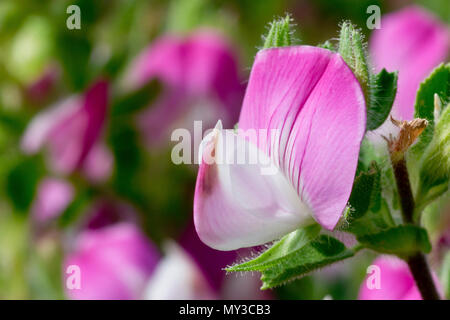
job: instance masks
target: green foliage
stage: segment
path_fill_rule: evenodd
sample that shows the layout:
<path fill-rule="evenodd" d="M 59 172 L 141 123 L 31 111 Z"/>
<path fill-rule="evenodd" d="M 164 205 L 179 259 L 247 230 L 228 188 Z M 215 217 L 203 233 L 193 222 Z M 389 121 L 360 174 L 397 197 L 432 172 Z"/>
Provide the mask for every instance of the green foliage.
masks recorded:
<path fill-rule="evenodd" d="M 136 90 L 125 95 L 125 96 L 118 98 L 114 104 L 111 109 L 111 117 L 119 116 L 119 117 L 133 113 L 143 109 L 150 106 L 150 105 L 159 94 L 161 90 L 161 85 L 157 80 L 153 80 Z"/>
<path fill-rule="evenodd" d="M 326 266 L 353 256 L 355 251 L 346 248 L 344 244 L 332 237 L 325 235 L 321 235 L 317 238 L 310 242 L 277 266 L 262 271 L 261 279 L 263 283 L 262 289 L 267 289 L 281 285 L 293 280 L 301 277 L 313 271 Z"/>
<path fill-rule="evenodd" d="M 254 259 L 250 261 L 227 268 L 227 271 L 231 272 L 244 271 L 264 270 L 268 268 L 273 267 L 285 261 L 298 250 L 302 248 L 319 235 L 321 228 L 318 224 L 312 224 L 314 225 L 299 229 L 287 235 L 277 242 L 270 248 Z"/>
<path fill-rule="evenodd" d="M 390 113 L 396 95 L 398 76 L 397 72 L 388 72 L 383 68 L 377 75 L 371 75 L 370 81 L 369 94 L 367 102 L 367 130 L 375 130 L 384 123 Z"/>
<path fill-rule="evenodd" d="M 227 268 L 227 272 L 248 271 L 258 271 L 262 273 L 261 279 L 263 283 L 262 289 L 266 289 L 281 285 L 291 280 L 299 278 L 315 270 L 333 263 L 350 257 L 354 255 L 354 251 L 346 248 L 344 244 L 332 237 L 327 235 L 318 235 L 321 228 L 317 225 L 313 225 L 293 232 L 287 235 L 277 242 L 270 248 L 253 260 Z"/>
<path fill-rule="evenodd" d="M 56 52 L 59 60 L 63 67 L 65 79 L 74 90 L 79 91 L 86 87 L 91 78 L 92 75 L 89 68 L 89 59 L 91 54 L 92 48 L 91 44 L 84 34 L 80 34 L 76 32 L 70 32 L 70 33 L 63 29 L 65 31 L 60 33 L 57 37 L 58 46 Z"/>
<path fill-rule="evenodd" d="M 34 198 L 38 183 L 43 173 L 43 166 L 39 158 L 35 157 L 21 159 L 16 166 L 9 172 L 6 178 L 6 193 L 16 209 L 23 212 L 29 208 Z"/>
<path fill-rule="evenodd" d="M 450 175 L 450 107 L 447 106 L 440 116 L 434 131 L 434 135 L 432 140 L 425 151 L 420 164 L 419 178 L 420 176 L 419 186 L 416 198 L 417 198 L 417 207 L 422 208 L 448 190 Z"/>
<path fill-rule="evenodd" d="M 377 233 L 357 236 L 357 240 L 364 246 L 378 252 L 388 254 L 393 254 L 402 257 L 407 257 L 416 253 L 419 251 L 427 253 L 431 252 L 431 247 L 426 230 L 414 225 L 402 225 L 384 230 Z"/>
<path fill-rule="evenodd" d="M 419 137 L 417 142 L 411 149 L 414 155 L 418 158 L 420 158 L 427 145 L 429 144 L 433 137 L 434 129 L 436 122 L 434 118 L 435 103 L 434 102 L 434 95 L 437 94 L 443 103 L 441 104 L 445 107 L 450 100 L 450 63 L 442 64 L 435 68 L 427 78 L 422 82 L 416 95 L 415 110 L 415 118 L 422 118 L 428 120 L 428 126 Z"/>

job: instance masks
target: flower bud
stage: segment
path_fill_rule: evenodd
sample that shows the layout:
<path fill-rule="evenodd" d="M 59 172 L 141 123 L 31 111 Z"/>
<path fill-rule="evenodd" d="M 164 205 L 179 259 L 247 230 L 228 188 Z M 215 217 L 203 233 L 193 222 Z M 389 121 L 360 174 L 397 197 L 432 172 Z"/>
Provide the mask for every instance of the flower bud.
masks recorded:
<path fill-rule="evenodd" d="M 288 14 L 287 16 L 278 20 L 273 21 L 270 25 L 269 31 L 267 35 L 263 37 L 264 39 L 264 44 L 263 49 L 288 46 L 292 45 L 291 17 Z"/>
<path fill-rule="evenodd" d="M 450 173 L 450 108 L 448 104 L 447 106 L 441 113 L 436 123 L 433 139 L 425 151 L 421 161 L 419 191 L 417 196 L 419 205 L 425 205 L 430 201 L 441 195 L 448 189 Z"/>

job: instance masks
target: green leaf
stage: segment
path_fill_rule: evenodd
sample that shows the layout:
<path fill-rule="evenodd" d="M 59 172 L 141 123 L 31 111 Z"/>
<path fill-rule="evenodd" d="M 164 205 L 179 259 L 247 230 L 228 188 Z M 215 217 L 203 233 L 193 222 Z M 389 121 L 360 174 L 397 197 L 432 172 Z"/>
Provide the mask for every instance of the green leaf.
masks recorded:
<path fill-rule="evenodd" d="M 271 247 L 256 258 L 250 261 L 227 268 L 226 271 L 230 272 L 245 271 L 261 271 L 276 265 L 290 259 L 291 255 L 295 255 L 296 251 L 302 248 L 319 235 L 321 228 L 319 224 L 312 224 L 314 225 L 299 229 L 287 235 L 277 242 Z"/>
<path fill-rule="evenodd" d="M 358 176 L 355 180 L 349 202 L 350 208 L 344 214 L 346 223 L 339 228 L 343 231 L 352 233 L 356 235 L 362 235 L 371 233 L 375 233 L 388 228 L 394 225 L 387 202 L 382 198 L 381 191 L 381 171 L 376 162 L 372 162 L 368 170 L 360 172 Z"/>
<path fill-rule="evenodd" d="M 450 107 L 447 106 L 442 113 L 435 128 L 433 138 L 426 149 L 420 163 L 419 178 L 420 176 L 418 191 L 416 197 L 417 208 L 416 213 L 417 215 L 421 209 L 448 190 L 450 177 Z"/>
<path fill-rule="evenodd" d="M 367 102 L 367 130 L 374 130 L 383 124 L 390 113 L 395 97 L 397 89 L 397 84 L 398 76 L 397 72 L 388 72 L 383 68 L 378 74 L 372 75 L 370 80 L 369 95 Z"/>
<path fill-rule="evenodd" d="M 411 149 L 414 155 L 418 158 L 420 158 L 423 152 L 432 139 L 435 125 L 434 112 L 434 95 L 437 94 L 442 101 L 444 107 L 450 100 L 450 63 L 445 64 L 441 64 L 433 70 L 429 76 L 422 82 L 416 95 L 415 110 L 415 117 L 429 120 L 428 121 L 428 126 L 420 136 L 415 144 Z"/>
<path fill-rule="evenodd" d="M 377 252 L 397 255 L 401 257 L 407 257 L 419 251 L 427 253 L 431 252 L 431 247 L 426 230 L 420 227 L 412 225 L 402 225 L 384 230 L 377 233 L 357 236 L 357 240 L 364 246 Z"/>
<path fill-rule="evenodd" d="M 351 215 L 349 215 L 348 220 L 349 221 L 360 218 L 366 214 L 369 209 L 376 212 L 380 209 L 381 205 L 380 171 L 376 163 L 377 162 L 372 162 L 370 169 L 366 172 L 361 172 L 359 176 L 355 180 L 349 202 L 353 210 Z"/>
<path fill-rule="evenodd" d="M 91 54 L 92 48 L 91 44 L 85 34 L 80 34 L 74 31 L 68 32 L 64 31 L 59 34 L 57 38 L 57 54 L 64 71 L 64 76 L 74 90 L 79 91 L 86 87 L 91 77 L 91 71 L 89 67 L 89 59 Z"/>
<path fill-rule="evenodd" d="M 326 235 L 321 235 L 298 250 L 282 263 L 262 271 L 261 281 L 263 281 L 263 285 L 261 289 L 267 289 L 284 284 L 289 281 L 300 278 L 310 272 L 342 260 L 352 257 L 355 253 L 353 250 L 346 248 L 344 244 L 336 239 Z"/>
<path fill-rule="evenodd" d="M 291 17 L 287 14 L 286 17 L 273 21 L 270 25 L 269 31 L 267 35 L 263 37 L 264 41 L 263 49 L 288 46 L 292 45 Z"/>

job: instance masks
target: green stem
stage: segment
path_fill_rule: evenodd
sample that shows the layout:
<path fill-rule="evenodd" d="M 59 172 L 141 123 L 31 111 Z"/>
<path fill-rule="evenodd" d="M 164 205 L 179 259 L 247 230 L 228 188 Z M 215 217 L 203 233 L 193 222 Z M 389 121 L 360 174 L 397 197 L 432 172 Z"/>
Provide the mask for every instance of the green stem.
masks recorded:
<path fill-rule="evenodd" d="M 405 158 L 403 155 L 400 159 L 391 157 L 391 161 L 393 168 L 397 187 L 400 199 L 403 220 L 405 224 L 412 224 L 414 221 L 414 216 L 415 204 Z M 407 258 L 406 260 L 420 292 L 424 300 L 439 300 L 440 298 L 434 283 L 430 269 L 425 256 L 422 252 L 417 252 L 417 253 Z"/>

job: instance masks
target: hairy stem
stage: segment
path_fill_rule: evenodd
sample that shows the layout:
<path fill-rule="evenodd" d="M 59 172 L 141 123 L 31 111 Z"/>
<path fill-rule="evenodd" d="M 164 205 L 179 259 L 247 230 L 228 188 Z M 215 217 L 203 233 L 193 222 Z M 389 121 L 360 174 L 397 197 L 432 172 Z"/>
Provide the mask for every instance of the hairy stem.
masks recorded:
<path fill-rule="evenodd" d="M 392 164 L 397 187 L 400 199 L 403 220 L 405 224 L 410 224 L 414 222 L 414 216 L 415 204 L 410 181 L 407 169 L 405 157 L 401 156 L 402 157 L 391 157 Z M 419 290 L 424 300 L 439 300 L 440 298 L 434 283 L 430 269 L 425 256 L 422 252 L 417 252 L 417 253 L 407 258 L 407 262 Z"/>

